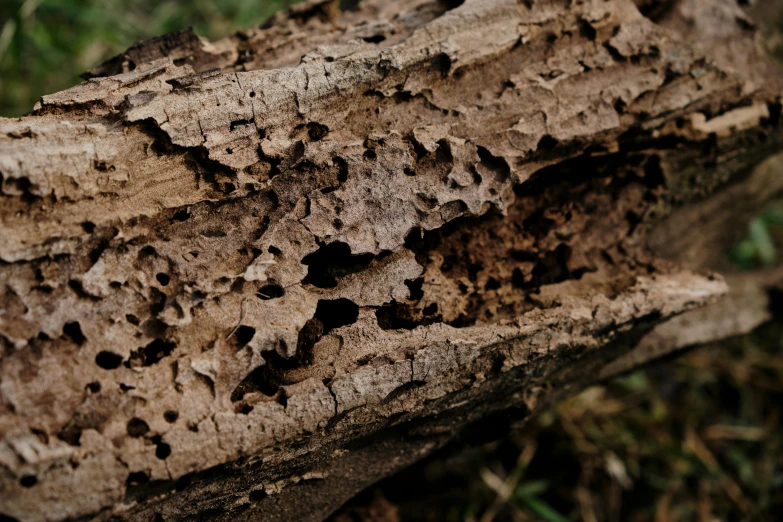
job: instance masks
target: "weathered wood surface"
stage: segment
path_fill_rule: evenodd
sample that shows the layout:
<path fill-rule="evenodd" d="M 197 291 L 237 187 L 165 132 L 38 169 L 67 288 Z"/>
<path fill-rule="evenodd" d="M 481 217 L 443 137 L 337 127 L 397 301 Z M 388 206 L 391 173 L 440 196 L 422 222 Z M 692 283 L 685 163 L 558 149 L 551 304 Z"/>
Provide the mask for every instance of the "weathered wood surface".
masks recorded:
<path fill-rule="evenodd" d="M 29 117 L 0 120 L 0 513 L 19 520 L 319 520 L 369 483 L 414 461 L 490 414 L 523 419 L 545 401 L 639 362 L 629 350 L 658 322 L 719 299 L 728 289 L 721 276 L 700 272 L 724 247 L 719 232 L 703 237 L 688 227 L 741 227 L 748 205 L 732 218 L 731 195 L 752 194 L 756 206 L 778 192 L 779 176 L 753 168 L 779 146 L 780 76 L 759 48 L 753 23 L 733 0 L 645 1 L 603 0 L 368 1 L 341 10 L 336 2 L 308 2 L 260 27 L 211 44 L 185 32 L 146 42 L 93 70 L 87 83 L 43 98 Z M 716 224 L 696 219 L 716 207 L 724 212 Z M 654 356 L 688 345 L 674 340 Z"/>

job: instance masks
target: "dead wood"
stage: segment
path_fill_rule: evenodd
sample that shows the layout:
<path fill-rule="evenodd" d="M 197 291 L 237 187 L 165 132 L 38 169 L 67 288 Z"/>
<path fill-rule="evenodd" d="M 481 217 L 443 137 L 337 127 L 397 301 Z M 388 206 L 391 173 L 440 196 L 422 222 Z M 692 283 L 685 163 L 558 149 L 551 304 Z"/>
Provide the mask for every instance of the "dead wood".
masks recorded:
<path fill-rule="evenodd" d="M 80 86 L 44 97 L 29 116 L 0 122 L 0 512 L 14 520 L 321 520 L 360 489 L 438 448 L 466 426 L 478 426 L 491 415 L 516 422 L 557 396 L 703 339 L 676 315 L 716 301 L 728 290 L 724 278 L 712 273 L 728 234 L 783 186 L 763 160 L 780 146 L 780 76 L 761 51 L 752 19 L 733 0 L 673 1 L 585 0 L 384 1 L 307 2 L 259 27 L 213 43 L 186 31 L 143 42 L 91 71 Z M 755 305 L 745 321 L 716 332 L 731 336 L 764 320 L 767 308 Z"/>

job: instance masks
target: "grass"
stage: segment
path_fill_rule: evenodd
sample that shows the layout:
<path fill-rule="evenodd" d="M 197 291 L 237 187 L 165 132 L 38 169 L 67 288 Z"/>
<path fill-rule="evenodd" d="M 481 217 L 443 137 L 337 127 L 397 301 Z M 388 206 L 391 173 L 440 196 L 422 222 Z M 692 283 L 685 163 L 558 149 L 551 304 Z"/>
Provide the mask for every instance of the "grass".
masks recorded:
<path fill-rule="evenodd" d="M 123 51 L 136 41 L 192 26 L 198 34 L 213 39 L 225 36 L 240 28 L 260 24 L 275 12 L 289 4 L 290 0 L 139 0 L 132 2 L 124 0 L 1 0 L 0 5 L 0 116 L 18 116 L 29 112 L 40 96 L 67 88 L 80 82 L 79 74 L 108 58 Z"/>

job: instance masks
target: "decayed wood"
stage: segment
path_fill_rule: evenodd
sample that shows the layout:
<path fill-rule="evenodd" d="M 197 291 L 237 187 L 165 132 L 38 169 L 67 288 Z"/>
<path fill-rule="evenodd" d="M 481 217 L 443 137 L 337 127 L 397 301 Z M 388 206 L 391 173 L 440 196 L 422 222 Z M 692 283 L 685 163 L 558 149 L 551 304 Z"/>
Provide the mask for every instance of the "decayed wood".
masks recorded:
<path fill-rule="evenodd" d="M 671 354 L 682 349 L 716 342 L 746 334 L 774 318 L 772 308 L 773 304 L 770 292 L 776 290 L 783 280 L 783 270 L 777 269 L 727 276 L 729 291 L 725 297 L 709 305 L 689 311 L 660 324 L 647 334 L 629 351 L 605 366 L 601 369 L 600 378 L 604 379 L 627 371 L 662 356 Z"/>
<path fill-rule="evenodd" d="M 87 74 L 87 83 L 43 98 L 29 117 L 0 120 L 0 344 L 0 513 L 21 520 L 321 519 L 366 485 L 414 461 L 491 414 L 523 419 L 546 401 L 643 360 L 629 351 L 656 323 L 714 301 L 727 291 L 722 277 L 698 272 L 716 252 L 716 240 L 693 254 L 692 242 L 679 241 L 697 213 L 745 190 L 760 204 L 777 190 L 743 189 L 760 175 L 754 166 L 779 145 L 779 74 L 760 53 L 752 23 L 734 1 L 555 0 L 367 1 L 340 10 L 336 1 L 306 3 L 260 27 L 211 44 L 186 31 L 139 44 Z M 680 341 L 657 345 L 656 356 L 683 347 Z"/>

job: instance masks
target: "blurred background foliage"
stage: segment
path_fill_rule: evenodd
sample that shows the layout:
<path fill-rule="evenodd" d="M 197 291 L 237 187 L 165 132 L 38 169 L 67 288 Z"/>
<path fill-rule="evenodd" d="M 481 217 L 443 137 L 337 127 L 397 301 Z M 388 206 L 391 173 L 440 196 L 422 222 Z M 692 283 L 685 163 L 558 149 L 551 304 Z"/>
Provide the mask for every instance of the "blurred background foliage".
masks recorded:
<path fill-rule="evenodd" d="M 733 247 L 729 253 L 730 258 L 742 269 L 747 270 L 777 266 L 783 263 L 780 252 L 776 245 L 780 244 L 783 239 L 783 201 L 777 201 L 764 208 L 754 220 L 748 226 L 747 236 Z"/>
<path fill-rule="evenodd" d="M 79 74 L 123 51 L 134 42 L 190 26 L 200 35 L 215 39 L 228 35 L 238 29 L 260 24 L 275 12 L 291 4 L 290 0 L 10 0 L 0 0 L 0 116 L 19 116 L 28 112 L 42 95 L 62 90 L 80 82 Z"/>
<path fill-rule="evenodd" d="M 555 406 L 506 439 L 482 445 L 445 450 L 369 490 L 347 504 L 335 520 L 369 520 L 393 522 L 399 520 L 488 522 L 492 520 L 599 521 L 742 521 L 783 519 L 783 433 L 780 414 L 783 407 L 783 325 L 770 324 L 747 336 L 718 345 L 699 348 L 682 357 L 658 363 L 590 389 Z M 135 41 L 191 26 L 201 35 L 215 40 L 240 28 L 259 24 L 292 0 L 0 0 L 0 117 L 27 114 L 41 96 L 79 83 L 78 74 L 127 48 Z M 783 262 L 783 202 L 765 208 L 748 227 L 747 236 L 727 253 L 738 269 L 757 269 Z M 783 57 L 783 15 L 778 30 L 767 37 L 774 56 Z"/>

